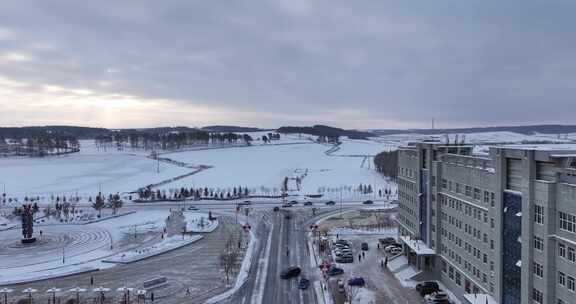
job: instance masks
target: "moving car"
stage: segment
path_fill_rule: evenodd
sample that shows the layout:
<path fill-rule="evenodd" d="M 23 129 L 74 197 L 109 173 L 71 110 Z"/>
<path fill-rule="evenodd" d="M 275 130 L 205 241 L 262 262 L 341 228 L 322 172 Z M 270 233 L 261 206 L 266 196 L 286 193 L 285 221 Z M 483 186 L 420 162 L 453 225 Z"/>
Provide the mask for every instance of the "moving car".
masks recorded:
<path fill-rule="evenodd" d="M 314 204 L 310 201 L 308 201 L 304 203 L 304 206 L 311 206 Z"/>
<path fill-rule="evenodd" d="M 333 201 L 329 201 L 324 204 L 328 205 L 335 205 L 335 202 Z"/>
<path fill-rule="evenodd" d="M 292 205 L 288 203 L 284 204 L 283 203 L 282 208 L 287 208 L 292 207 Z"/>
<path fill-rule="evenodd" d="M 310 284 L 310 282 L 309 280 L 305 278 L 301 278 L 298 284 L 298 288 L 303 290 L 308 288 Z"/>
<path fill-rule="evenodd" d="M 426 303 L 429 304 L 451 304 L 451 302 L 448 295 L 444 292 L 438 292 L 428 296 L 426 299 Z"/>
<path fill-rule="evenodd" d="M 273 211 L 277 212 L 281 209 L 277 206 L 273 208 Z"/>
<path fill-rule="evenodd" d="M 281 272 L 280 277 L 282 279 L 288 279 L 299 276 L 301 272 L 301 268 L 297 266 L 290 266 Z"/>
<path fill-rule="evenodd" d="M 341 268 L 336 267 L 332 267 L 326 272 L 328 276 L 335 276 L 344 274 L 344 270 Z"/>
<path fill-rule="evenodd" d="M 348 280 L 348 285 L 351 286 L 364 286 L 365 284 L 365 280 L 361 277 L 356 277 Z"/>
<path fill-rule="evenodd" d="M 440 291 L 440 288 L 437 282 L 433 281 L 423 281 L 425 282 L 418 283 L 416 286 L 416 291 L 418 291 L 419 292 L 421 296 L 425 296 Z"/>
<path fill-rule="evenodd" d="M 295 205 L 299 203 L 297 202 L 299 201 L 293 200 L 289 202 L 291 205 Z"/>
<path fill-rule="evenodd" d="M 363 204 L 368 205 L 370 205 L 374 203 L 372 200 L 367 200 L 363 202 Z"/>
<path fill-rule="evenodd" d="M 237 204 L 241 206 L 251 205 L 252 203 L 251 201 L 247 200 L 239 203 Z"/>
<path fill-rule="evenodd" d="M 192 211 L 196 211 L 199 209 L 195 206 L 189 206 L 187 209 L 187 210 Z"/>
<path fill-rule="evenodd" d="M 361 244 L 361 248 L 362 250 L 367 251 L 369 250 L 369 246 L 368 243 L 365 242 Z"/>
<path fill-rule="evenodd" d="M 339 293 L 343 293 L 345 292 L 345 288 L 344 283 L 340 278 L 337 282 L 338 290 Z"/>

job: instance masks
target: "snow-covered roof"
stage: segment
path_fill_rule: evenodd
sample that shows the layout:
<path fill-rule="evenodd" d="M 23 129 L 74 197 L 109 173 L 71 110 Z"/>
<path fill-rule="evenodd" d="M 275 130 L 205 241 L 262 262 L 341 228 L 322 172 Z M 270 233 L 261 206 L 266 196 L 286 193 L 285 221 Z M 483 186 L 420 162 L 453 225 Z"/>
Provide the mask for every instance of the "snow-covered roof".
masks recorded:
<path fill-rule="evenodd" d="M 409 246 L 411 250 L 415 252 L 418 255 L 434 255 L 436 254 L 435 250 L 432 249 L 427 246 L 427 244 L 420 240 L 411 239 L 410 237 L 406 236 L 402 236 L 401 239 L 405 244 Z"/>
<path fill-rule="evenodd" d="M 492 296 L 485 294 L 464 294 L 464 297 L 468 303 L 473 304 L 498 304 L 498 303 Z"/>

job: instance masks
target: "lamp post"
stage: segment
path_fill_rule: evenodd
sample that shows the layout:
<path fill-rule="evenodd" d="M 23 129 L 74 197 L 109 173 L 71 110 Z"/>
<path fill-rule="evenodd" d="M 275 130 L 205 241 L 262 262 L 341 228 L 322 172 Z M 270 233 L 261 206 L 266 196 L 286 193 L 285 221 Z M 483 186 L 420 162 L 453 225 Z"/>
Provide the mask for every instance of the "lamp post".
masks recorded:
<path fill-rule="evenodd" d="M 24 293 L 28 294 L 28 299 L 29 303 L 32 303 L 32 294 L 37 292 L 38 290 L 31 288 L 27 288 L 23 290 L 22 293 Z"/>
<path fill-rule="evenodd" d="M 76 303 L 80 303 L 80 293 L 84 292 L 87 290 L 79 287 L 76 287 L 71 289 L 68 291 L 75 293 L 76 295 Z"/>
<path fill-rule="evenodd" d="M 7 298 L 9 293 L 12 293 L 14 290 L 7 288 L 3 288 L 1 289 L 0 290 L 0 294 L 3 294 L 4 298 L 4 304 L 7 304 L 8 303 Z"/>
<path fill-rule="evenodd" d="M 53 287 L 55 288 L 51 288 L 47 290 L 46 289 L 46 293 L 51 293 L 52 295 L 52 304 L 56 304 L 56 293 L 61 291 L 61 289 L 57 288 Z"/>

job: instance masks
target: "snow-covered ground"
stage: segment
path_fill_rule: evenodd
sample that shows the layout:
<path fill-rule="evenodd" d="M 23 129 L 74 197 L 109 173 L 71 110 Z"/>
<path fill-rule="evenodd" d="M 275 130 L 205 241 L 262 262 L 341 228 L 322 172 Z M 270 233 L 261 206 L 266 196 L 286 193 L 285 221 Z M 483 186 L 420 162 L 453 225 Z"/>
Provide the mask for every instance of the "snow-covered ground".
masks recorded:
<path fill-rule="evenodd" d="M 190 237 L 175 236 L 163 238 L 164 234 L 165 221 L 170 212 L 164 210 L 146 210 L 87 224 L 49 225 L 41 226 L 36 228 L 38 241 L 32 245 L 20 245 L 20 229 L 15 229 L 0 231 L 0 243 L 4 244 L 0 250 L 0 285 L 48 278 L 112 267 L 114 264 L 101 262 L 115 256 L 123 256 L 127 259 L 137 259 L 160 254 L 191 243 L 198 240 L 196 236 Z M 184 212 L 185 217 L 189 231 L 212 231 L 219 225 L 217 221 L 207 221 L 208 215 L 202 213 Z M 41 229 L 43 233 L 40 238 L 39 232 Z"/>

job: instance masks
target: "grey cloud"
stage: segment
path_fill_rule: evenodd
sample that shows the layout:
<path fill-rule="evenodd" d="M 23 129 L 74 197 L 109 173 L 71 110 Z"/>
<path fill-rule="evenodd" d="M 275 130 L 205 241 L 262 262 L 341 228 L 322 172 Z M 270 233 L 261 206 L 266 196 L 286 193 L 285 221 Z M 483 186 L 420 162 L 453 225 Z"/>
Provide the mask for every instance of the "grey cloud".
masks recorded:
<path fill-rule="evenodd" d="M 334 119 L 328 113 L 335 113 L 342 124 L 370 127 L 395 127 L 384 124 L 389 121 L 408 121 L 416 127 L 427 125 L 432 115 L 448 126 L 546 122 L 570 122 L 575 109 L 576 40 L 572 39 L 575 22 L 570 14 L 576 7 L 574 1 L 508 1 L 502 2 L 468 1 L 415 2 L 399 1 L 308 1 L 304 0 L 164 1 L 61 1 L 52 0 L 32 1 L 6 0 L 0 3 L 0 52 L 29 53 L 35 60 L 27 62 L 0 62 L 0 76 L 39 85 L 50 84 L 151 98 L 173 99 L 183 103 L 199 103 L 251 112 L 276 113 L 267 123 L 301 123 Z M 363 115 L 343 115 L 348 110 L 356 110 Z M 363 125 L 358 119 L 365 119 L 370 125 Z"/>

